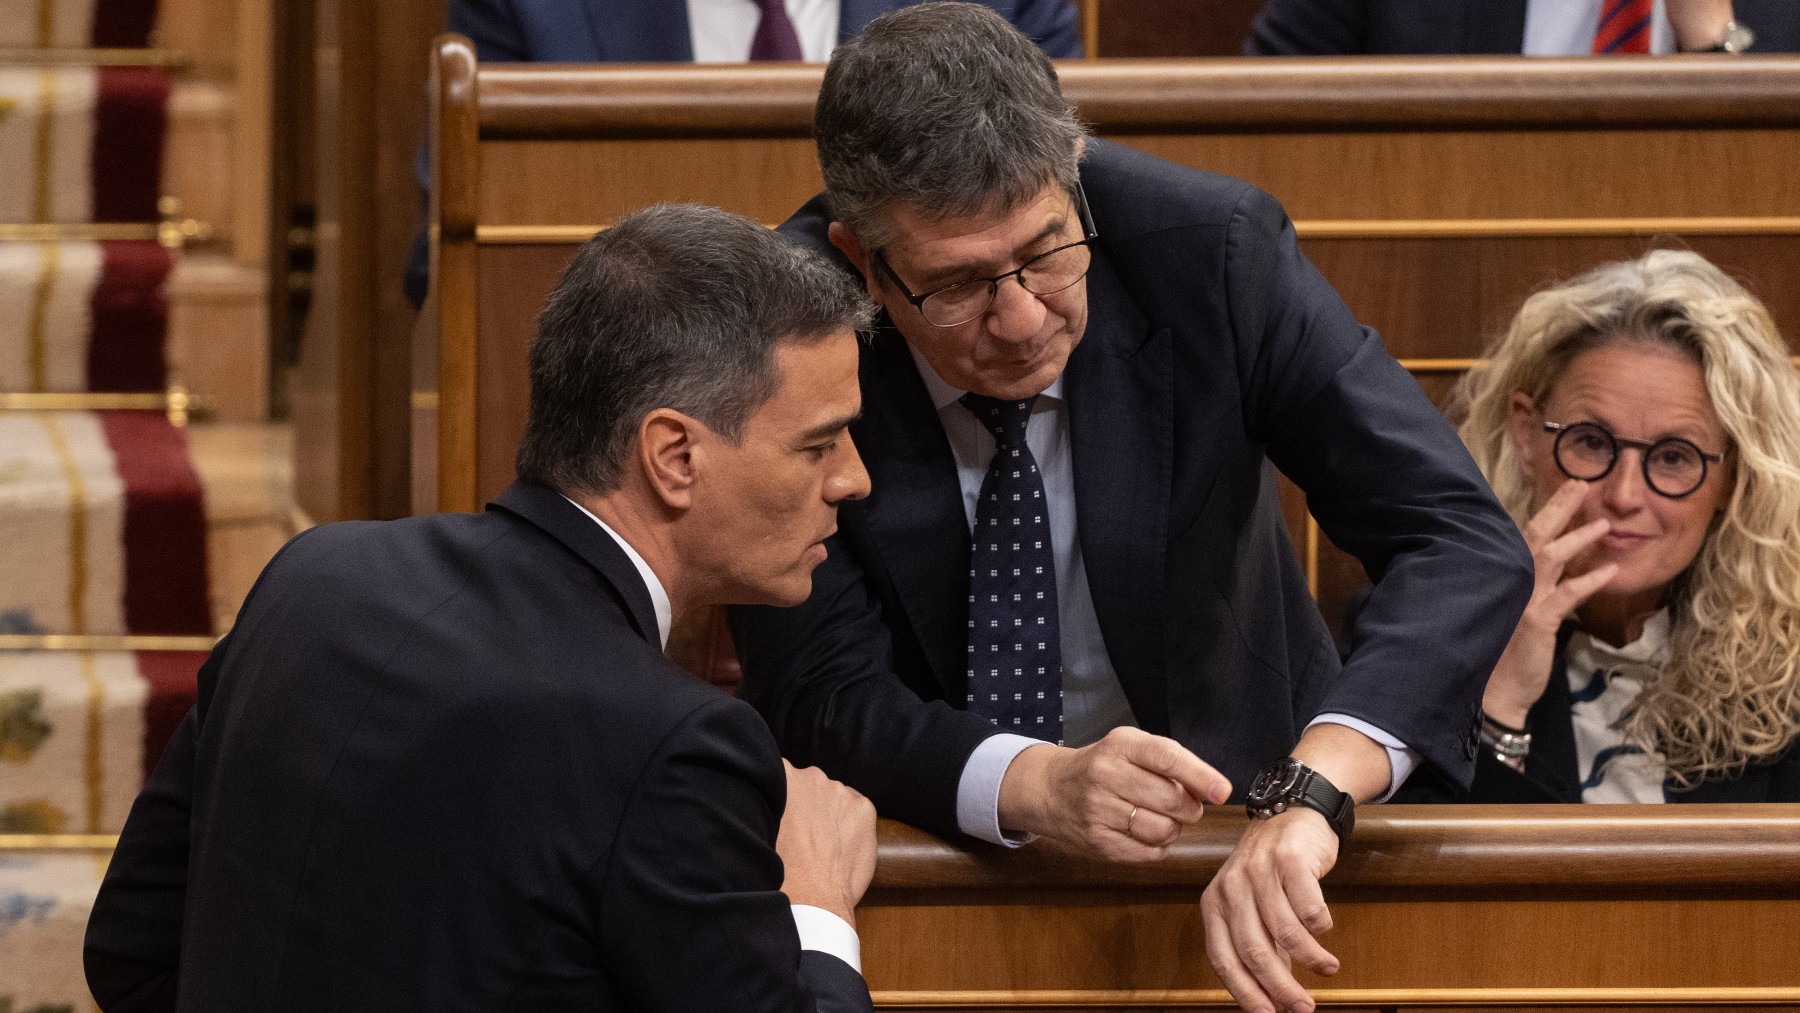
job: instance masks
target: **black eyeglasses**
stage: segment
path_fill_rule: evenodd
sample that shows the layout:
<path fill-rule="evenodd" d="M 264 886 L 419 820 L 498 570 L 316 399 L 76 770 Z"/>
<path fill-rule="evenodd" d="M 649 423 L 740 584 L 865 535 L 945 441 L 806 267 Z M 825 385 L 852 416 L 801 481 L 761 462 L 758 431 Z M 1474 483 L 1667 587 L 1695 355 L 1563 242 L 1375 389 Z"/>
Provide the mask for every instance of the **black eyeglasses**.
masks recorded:
<path fill-rule="evenodd" d="M 1646 441 L 1617 436 L 1601 425 L 1589 422 L 1566 424 L 1544 422 L 1544 431 L 1556 434 L 1553 456 L 1560 470 L 1568 477 L 1585 481 L 1596 481 L 1606 476 L 1616 464 L 1621 446 L 1637 448 L 1642 451 L 1641 465 L 1646 483 L 1652 490 L 1667 498 L 1678 499 L 1692 494 L 1706 481 L 1708 462 L 1723 462 L 1723 454 L 1705 452 L 1688 440 L 1675 437 Z"/>
<path fill-rule="evenodd" d="M 927 322 L 939 327 L 954 327 L 976 319 L 985 313 L 996 297 L 999 283 L 1013 277 L 1027 292 L 1043 297 L 1068 289 L 1083 278 L 1091 266 L 1091 245 L 1098 237 L 1090 216 L 1084 193 L 1078 184 L 1074 194 L 1077 215 L 1084 232 L 1083 239 L 1050 250 L 1031 258 L 1015 270 L 991 277 L 970 279 L 917 295 L 899 278 L 879 250 L 874 253 L 874 260 Z"/>

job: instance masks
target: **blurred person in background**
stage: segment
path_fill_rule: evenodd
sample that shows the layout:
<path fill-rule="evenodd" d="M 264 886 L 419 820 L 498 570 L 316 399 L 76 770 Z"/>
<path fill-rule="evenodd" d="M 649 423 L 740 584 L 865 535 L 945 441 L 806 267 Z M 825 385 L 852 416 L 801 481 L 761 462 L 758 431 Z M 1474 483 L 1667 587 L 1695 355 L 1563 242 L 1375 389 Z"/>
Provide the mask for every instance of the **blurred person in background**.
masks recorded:
<path fill-rule="evenodd" d="M 1269 0 L 1253 22 L 1253 34 L 1244 47 L 1247 55 L 1521 54 L 1531 56 L 1697 52 L 1791 52 L 1800 47 L 1800 5 L 1790 0 Z"/>

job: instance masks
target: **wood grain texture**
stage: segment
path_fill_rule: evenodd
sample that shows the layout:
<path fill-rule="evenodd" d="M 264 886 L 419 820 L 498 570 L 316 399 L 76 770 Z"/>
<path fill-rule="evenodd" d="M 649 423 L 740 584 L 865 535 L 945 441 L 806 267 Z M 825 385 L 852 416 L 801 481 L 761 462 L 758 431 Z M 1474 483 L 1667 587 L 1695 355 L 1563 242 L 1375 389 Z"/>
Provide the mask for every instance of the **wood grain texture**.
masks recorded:
<path fill-rule="evenodd" d="M 1800 930 L 1800 806 L 1367 807 L 1340 864 L 1324 880 L 1335 926 L 1323 939 L 1344 965 L 1332 979 L 1301 976 L 1333 1008 L 1593 1006 L 1768 1006 L 1800 1001 L 1800 964 L 1776 956 Z M 1235 809 L 1217 809 L 1180 839 L 1170 860 L 1153 866 L 1109 866 L 1073 857 L 1045 841 L 1015 851 L 950 845 L 910 828 L 883 822 L 876 882 L 858 913 L 866 974 L 877 993 L 901 1009 L 1214 1009 L 1225 1001 L 1206 958 L 1197 898 L 1245 825 Z"/>
<path fill-rule="evenodd" d="M 472 44 L 466 37 L 445 34 L 436 43 L 430 83 L 432 131 L 431 192 L 428 219 L 430 277 L 434 280 L 425 313 L 438 324 L 437 389 L 439 397 L 436 474 L 439 510 L 474 511 L 483 503 L 477 480 L 484 380 L 478 370 L 478 347 L 493 353 L 492 342 L 481 343 L 477 320 L 477 250 L 474 237 L 482 166 L 478 153 L 476 55 Z M 509 360 L 526 346 L 509 343 Z M 515 443 L 523 424 L 512 433 Z"/>
<path fill-rule="evenodd" d="M 1058 67 L 1064 91 L 1098 133 L 1363 132 L 1386 126 L 1404 129 L 1656 128 L 1660 129 L 1786 127 L 1800 121 L 1800 61 L 1783 55 L 1665 61 L 1591 61 L 1575 58 L 1444 57 L 1217 59 L 1177 60 L 1103 59 L 1064 63 Z M 613 64 L 600 76 L 587 64 L 496 65 L 483 75 L 481 129 L 486 137 L 578 139 L 708 135 L 739 137 L 804 136 L 809 129 L 820 66 L 668 66 Z"/>

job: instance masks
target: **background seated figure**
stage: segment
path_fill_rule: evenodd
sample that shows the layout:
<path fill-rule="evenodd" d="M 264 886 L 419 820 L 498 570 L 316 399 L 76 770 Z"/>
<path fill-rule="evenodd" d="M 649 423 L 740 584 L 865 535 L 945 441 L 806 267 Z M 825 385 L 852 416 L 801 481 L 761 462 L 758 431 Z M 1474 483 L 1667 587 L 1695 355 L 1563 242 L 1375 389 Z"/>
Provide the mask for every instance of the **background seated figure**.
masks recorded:
<path fill-rule="evenodd" d="M 1800 379 L 1764 305 L 1694 252 L 1662 250 L 1635 261 L 1609 264 L 1528 299 L 1482 369 L 1469 374 L 1458 392 L 1462 436 L 1503 502 L 1520 522 L 1537 564 L 1534 594 L 1484 693 L 1483 754 L 1471 794 L 1451 793 L 1422 778 L 1404 792 L 1411 801 L 1551 802 L 1800 801 L 1800 465 Z"/>
<path fill-rule="evenodd" d="M 1250 55 L 1469 54 L 1518 54 L 1538 56 L 1726 51 L 1791 52 L 1800 44 L 1800 7 L 1789 0 L 1269 0 L 1255 18 L 1245 52 Z"/>

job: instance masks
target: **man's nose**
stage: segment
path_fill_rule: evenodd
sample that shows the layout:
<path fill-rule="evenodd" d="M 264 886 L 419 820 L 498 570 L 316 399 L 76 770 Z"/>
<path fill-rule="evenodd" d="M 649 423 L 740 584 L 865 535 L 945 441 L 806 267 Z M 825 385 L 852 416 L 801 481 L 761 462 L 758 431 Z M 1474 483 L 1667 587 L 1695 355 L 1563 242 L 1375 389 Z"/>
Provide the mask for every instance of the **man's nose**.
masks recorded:
<path fill-rule="evenodd" d="M 842 466 L 828 479 L 825 493 L 827 501 L 833 504 L 846 500 L 861 500 L 871 492 L 871 481 L 854 441 L 847 432 L 842 436 L 843 444 Z"/>
<path fill-rule="evenodd" d="M 1012 343 L 1028 341 L 1036 337 L 1041 330 L 1048 310 L 1041 299 L 1024 288 L 1016 275 L 999 282 L 984 323 L 990 334 L 1002 341 Z"/>

